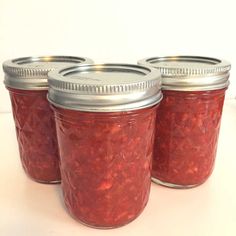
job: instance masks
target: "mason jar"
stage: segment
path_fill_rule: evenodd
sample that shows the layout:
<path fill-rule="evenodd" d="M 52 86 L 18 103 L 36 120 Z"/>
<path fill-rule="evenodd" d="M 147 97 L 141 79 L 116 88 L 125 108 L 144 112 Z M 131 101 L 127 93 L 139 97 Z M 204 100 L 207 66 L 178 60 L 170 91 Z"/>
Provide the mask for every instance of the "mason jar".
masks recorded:
<path fill-rule="evenodd" d="M 62 188 L 66 207 L 72 216 L 84 224 L 98 228 L 112 228 L 124 225 L 135 219 L 142 211 L 147 203 L 149 195 L 151 178 L 151 166 L 156 114 L 157 107 L 162 97 L 160 89 L 160 74 L 157 70 L 143 66 L 119 64 L 95 64 L 68 68 L 49 73 L 49 93 L 48 98 L 54 110 L 61 163 Z"/>
<path fill-rule="evenodd" d="M 148 65 L 159 69 L 162 75 L 162 83 L 163 99 L 158 109 L 156 132 L 152 171 L 152 178 L 154 182 L 166 186 L 176 188 L 187 188 L 196 186 L 205 182 L 212 173 L 215 161 L 219 131 L 225 92 L 229 84 L 228 79 L 229 77 L 230 63 L 226 61 L 214 58 L 191 56 L 172 56 L 170 57 L 159 57 L 143 59 L 137 63 L 141 65 Z"/>
<path fill-rule="evenodd" d="M 28 57 L 13 59 L 3 63 L 3 67 L 5 74 L 5 79 L 4 83 L 10 94 L 13 115 L 15 123 L 17 137 L 22 165 L 27 175 L 32 179 L 38 182 L 45 183 L 55 183 L 60 182 L 59 160 L 54 117 L 51 109 L 46 97 L 48 89 L 47 76 L 48 72 L 52 70 L 70 65 L 88 63 L 92 63 L 91 59 L 66 56 L 44 56 L 42 57 Z"/>

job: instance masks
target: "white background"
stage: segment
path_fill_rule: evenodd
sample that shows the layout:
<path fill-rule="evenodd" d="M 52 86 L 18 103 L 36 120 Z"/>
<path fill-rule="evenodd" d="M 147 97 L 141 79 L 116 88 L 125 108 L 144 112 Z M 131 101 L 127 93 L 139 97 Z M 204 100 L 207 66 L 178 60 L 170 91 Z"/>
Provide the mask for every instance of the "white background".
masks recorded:
<path fill-rule="evenodd" d="M 234 64 L 236 64 L 236 35 L 235 31 L 236 19 L 236 0 L 230 0 L 119 0 L 0 0 L 0 64 L 7 59 L 18 57 L 37 55 L 69 55 L 90 57 L 96 62 L 117 62 L 134 63 L 143 57 L 173 55 L 201 55 L 227 59 L 232 63 L 231 82 L 224 111 L 215 171 L 209 181 L 204 185 L 188 190 L 177 190 L 165 188 L 153 184 L 149 203 L 141 216 L 131 224 L 116 230 L 108 231 L 93 230 L 74 221 L 66 212 L 58 196 L 59 186 L 39 185 L 29 180 L 20 167 L 20 163 L 12 116 L 11 114 L 0 114 L 0 159 L 0 236 L 11 236 L 20 235 L 24 236 L 75 235 L 135 235 L 202 236 L 231 236 L 236 235 L 236 196 L 235 181 L 236 177 L 235 166 L 235 138 L 236 128 L 235 124 L 236 100 L 231 99 L 236 97 L 236 88 Z M 7 91 L 2 83 L 4 75 L 0 69 L 0 113 L 10 112 L 10 102 Z"/>
<path fill-rule="evenodd" d="M 98 62 L 118 62 L 135 63 L 138 59 L 151 56 L 178 55 L 182 54 L 210 56 L 229 60 L 232 64 L 236 64 L 235 50 L 236 41 L 235 26 L 236 22 L 235 1 L 226 0 L 222 1 L 216 0 L 138 0 L 65 0 L 0 0 L 0 63 L 7 59 L 18 57 L 36 55 L 64 55 L 87 56 Z M 7 92 L 2 83 L 4 74 L 1 69 L 0 76 L 0 112 L 10 111 L 10 103 Z M 226 97 L 234 98 L 236 94 L 236 86 L 234 69 L 231 73 L 231 85 Z"/>

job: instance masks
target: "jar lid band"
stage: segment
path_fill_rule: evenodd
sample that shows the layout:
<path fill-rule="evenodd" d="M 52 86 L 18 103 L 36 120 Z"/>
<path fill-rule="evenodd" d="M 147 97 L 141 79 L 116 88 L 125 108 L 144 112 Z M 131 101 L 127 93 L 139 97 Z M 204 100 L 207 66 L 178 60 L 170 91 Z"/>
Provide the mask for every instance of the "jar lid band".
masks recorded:
<path fill-rule="evenodd" d="M 43 56 L 39 57 L 28 57 L 18 58 L 6 61 L 3 64 L 3 69 L 5 73 L 5 78 L 4 82 L 7 87 L 22 89 L 31 90 L 39 90 L 48 88 L 48 72 L 60 68 L 67 67 L 71 65 L 82 64 L 90 64 L 94 62 L 91 59 L 83 57 L 63 56 Z"/>
<path fill-rule="evenodd" d="M 85 65 L 70 67 L 63 69 L 53 71 L 49 73 L 49 91 L 48 98 L 50 102 L 57 106 L 65 108 L 83 111 L 106 112 L 123 111 L 146 108 L 154 105 L 160 101 L 162 97 L 161 88 L 161 76 L 158 70 L 153 68 L 135 65 L 123 64 L 93 64 L 89 65 Z"/>
<path fill-rule="evenodd" d="M 162 88 L 169 90 L 194 91 L 214 90 L 223 88 L 228 87 L 229 83 L 228 79 L 231 66 L 229 62 L 219 59 L 207 57 L 191 56 L 168 56 L 166 57 L 158 57 L 146 58 L 139 61 L 138 60 L 138 64 L 143 65 L 151 66 L 157 69 L 159 69 L 162 75 Z"/>

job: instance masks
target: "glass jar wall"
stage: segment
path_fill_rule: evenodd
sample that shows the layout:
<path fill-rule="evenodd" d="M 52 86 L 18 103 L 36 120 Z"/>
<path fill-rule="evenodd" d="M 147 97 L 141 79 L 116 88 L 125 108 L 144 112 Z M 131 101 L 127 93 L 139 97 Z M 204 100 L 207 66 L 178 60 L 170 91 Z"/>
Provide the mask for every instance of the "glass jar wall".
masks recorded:
<path fill-rule="evenodd" d="M 157 106 L 136 111 L 105 113 L 83 112 L 58 108 L 54 107 L 61 161 L 62 186 L 64 195 L 65 203 L 70 213 L 77 219 L 86 224 L 96 227 L 116 227 L 126 224 L 136 218 L 142 211 L 147 203 L 150 189 L 151 169 L 156 112 Z"/>
<path fill-rule="evenodd" d="M 158 109 L 157 126 L 156 125 L 157 132 L 154 149 L 152 176 L 154 181 L 166 185 L 180 187 L 182 186 L 189 187 L 201 184 L 209 177 L 212 172 L 215 160 L 222 111 L 225 93 L 225 89 L 219 90 L 197 92 L 173 91 L 163 90 L 163 99 Z"/>

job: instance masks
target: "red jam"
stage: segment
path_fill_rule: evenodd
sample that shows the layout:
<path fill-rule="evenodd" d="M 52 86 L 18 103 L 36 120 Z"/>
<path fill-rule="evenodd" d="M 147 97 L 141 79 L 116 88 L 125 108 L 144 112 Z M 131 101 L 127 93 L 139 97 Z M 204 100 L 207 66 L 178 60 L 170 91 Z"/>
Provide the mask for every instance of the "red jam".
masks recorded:
<path fill-rule="evenodd" d="M 60 181 L 60 175 L 58 153 L 54 116 L 49 104 L 46 98 L 47 90 L 34 91 L 28 90 L 21 90 L 10 88 L 8 88 L 10 92 L 10 96 L 12 104 L 12 109 L 15 123 L 20 155 L 22 164 L 25 171 L 30 177 L 36 181 L 45 183 L 58 182 Z"/>
<path fill-rule="evenodd" d="M 148 200 L 150 187 L 151 175 L 151 163 L 153 148 L 156 106 L 153 107 L 134 111 L 106 113 L 83 112 L 70 110 L 54 107 L 55 111 L 57 133 L 60 150 L 61 164 L 62 186 L 65 203 L 70 213 L 77 219 L 87 225 L 99 228 L 111 228 L 121 226 L 135 219 L 143 210 Z"/>
<path fill-rule="evenodd" d="M 194 186 L 203 183 L 210 175 L 213 169 L 216 154 L 218 137 L 223 104 L 224 102 L 225 89 L 210 91 L 184 92 L 163 90 L 163 100 L 158 108 L 157 125 L 157 134 L 155 142 L 155 146 L 153 162 L 152 177 L 161 183 L 168 186 L 174 185 L 178 186 Z"/>

